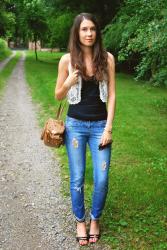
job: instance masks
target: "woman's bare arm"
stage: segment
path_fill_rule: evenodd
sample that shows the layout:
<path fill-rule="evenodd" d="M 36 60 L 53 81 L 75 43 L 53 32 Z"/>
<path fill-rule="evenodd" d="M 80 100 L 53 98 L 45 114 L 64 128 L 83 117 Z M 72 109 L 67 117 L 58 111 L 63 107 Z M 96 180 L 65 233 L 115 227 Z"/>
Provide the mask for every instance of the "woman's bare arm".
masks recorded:
<path fill-rule="evenodd" d="M 114 56 L 110 53 L 108 53 L 108 70 L 109 78 L 108 85 L 109 83 L 108 90 L 108 114 L 106 126 L 106 129 L 112 130 L 112 124 L 114 119 L 115 111 L 116 98 L 115 93 L 115 63 Z"/>
<path fill-rule="evenodd" d="M 112 133 L 111 135 L 112 130 L 112 126 L 114 118 L 115 112 L 115 105 L 116 101 L 115 92 L 115 63 L 114 58 L 112 54 L 108 53 L 108 78 L 109 76 L 108 83 L 108 113 L 106 125 L 101 139 L 101 144 L 104 145 L 110 142 L 112 138 Z"/>

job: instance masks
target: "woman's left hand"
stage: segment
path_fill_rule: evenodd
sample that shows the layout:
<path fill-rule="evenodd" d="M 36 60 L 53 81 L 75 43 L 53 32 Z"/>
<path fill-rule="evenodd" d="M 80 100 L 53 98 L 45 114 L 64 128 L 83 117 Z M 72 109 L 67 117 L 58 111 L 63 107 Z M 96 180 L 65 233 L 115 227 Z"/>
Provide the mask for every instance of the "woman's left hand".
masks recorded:
<path fill-rule="evenodd" d="M 104 131 L 101 138 L 100 144 L 103 146 L 112 142 L 112 133 L 109 131 L 104 130 Z"/>

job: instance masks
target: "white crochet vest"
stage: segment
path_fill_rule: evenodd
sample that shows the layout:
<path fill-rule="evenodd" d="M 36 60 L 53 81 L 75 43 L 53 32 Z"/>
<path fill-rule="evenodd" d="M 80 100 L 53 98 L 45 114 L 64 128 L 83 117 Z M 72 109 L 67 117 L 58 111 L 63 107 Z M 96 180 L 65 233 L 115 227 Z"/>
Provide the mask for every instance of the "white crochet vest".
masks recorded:
<path fill-rule="evenodd" d="M 70 105 L 71 104 L 76 104 L 80 102 L 81 100 L 81 93 L 82 83 L 82 79 L 80 75 L 78 78 L 78 82 L 76 84 L 72 85 L 68 92 L 67 93 L 67 99 Z M 108 82 L 105 80 L 99 82 L 100 98 L 102 102 L 107 102 L 108 96 Z M 73 72 L 72 69 L 71 63 L 70 62 L 68 66 L 69 74 L 69 75 Z"/>

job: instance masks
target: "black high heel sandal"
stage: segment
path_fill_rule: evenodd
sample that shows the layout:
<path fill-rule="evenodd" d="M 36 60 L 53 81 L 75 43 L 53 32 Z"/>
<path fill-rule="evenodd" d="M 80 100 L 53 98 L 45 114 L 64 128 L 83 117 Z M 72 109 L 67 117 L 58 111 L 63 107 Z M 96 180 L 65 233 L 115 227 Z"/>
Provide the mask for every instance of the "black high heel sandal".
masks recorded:
<path fill-rule="evenodd" d="M 96 239 L 96 241 L 94 242 L 90 241 L 92 242 L 89 241 L 90 244 L 94 244 L 97 243 L 101 236 L 100 232 L 99 234 L 89 234 L 88 236 L 88 240 L 91 239 Z M 90 220 L 90 225 L 91 223 L 91 218 Z"/>
<path fill-rule="evenodd" d="M 96 241 L 95 242 L 91 241 L 92 242 L 89 241 L 90 244 L 94 244 L 97 243 L 101 236 L 101 234 L 89 234 L 89 239 L 96 239 Z"/>
<path fill-rule="evenodd" d="M 88 236 L 76 236 L 76 241 L 79 242 L 80 247 L 81 246 L 85 246 L 88 245 Z M 76 221 L 76 225 L 77 223 L 81 223 L 85 222 L 85 220 L 83 221 Z M 83 244 L 81 244 L 80 241 L 87 241 L 87 243 Z"/>

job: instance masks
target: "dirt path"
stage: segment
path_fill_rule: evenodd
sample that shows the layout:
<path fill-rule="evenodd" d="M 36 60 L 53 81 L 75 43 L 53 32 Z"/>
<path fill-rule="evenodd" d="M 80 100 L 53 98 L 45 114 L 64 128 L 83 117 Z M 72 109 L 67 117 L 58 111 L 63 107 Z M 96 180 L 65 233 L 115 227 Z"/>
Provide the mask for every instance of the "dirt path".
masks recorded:
<path fill-rule="evenodd" d="M 58 162 L 50 149 L 43 145 L 40 139 L 40 132 L 35 115 L 36 109 L 32 103 L 31 99 L 24 77 L 24 57 L 22 57 L 13 72 L 7 84 L 3 95 L 0 101 L 0 188 L 1 192 L 0 197 L 0 250 L 34 250 L 38 249 L 47 250 L 62 250 L 66 249 L 71 250 L 80 249 L 75 240 L 75 224 L 71 212 L 71 204 L 69 200 L 63 198 L 60 192 L 61 180 Z M 92 249 L 106 250 L 110 248 L 98 245 Z"/>
<path fill-rule="evenodd" d="M 16 52 L 17 51 L 13 51 L 12 55 L 1 62 L 0 63 L 0 71 L 4 68 L 9 61 L 15 56 Z"/>

